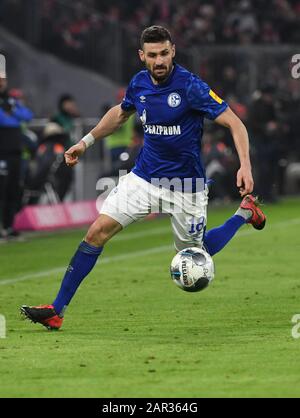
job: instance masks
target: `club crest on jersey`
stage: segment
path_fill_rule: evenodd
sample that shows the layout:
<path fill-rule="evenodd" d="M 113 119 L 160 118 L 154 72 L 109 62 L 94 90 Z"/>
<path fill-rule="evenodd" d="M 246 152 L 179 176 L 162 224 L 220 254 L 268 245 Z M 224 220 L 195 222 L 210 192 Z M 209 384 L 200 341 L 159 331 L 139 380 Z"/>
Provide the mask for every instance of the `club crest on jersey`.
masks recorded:
<path fill-rule="evenodd" d="M 171 93 L 168 97 L 168 105 L 173 108 L 175 108 L 179 106 L 181 102 L 181 96 L 177 93 Z"/>
<path fill-rule="evenodd" d="M 146 99 L 146 97 L 144 96 L 140 96 L 140 101 L 141 103 L 145 103 Z"/>

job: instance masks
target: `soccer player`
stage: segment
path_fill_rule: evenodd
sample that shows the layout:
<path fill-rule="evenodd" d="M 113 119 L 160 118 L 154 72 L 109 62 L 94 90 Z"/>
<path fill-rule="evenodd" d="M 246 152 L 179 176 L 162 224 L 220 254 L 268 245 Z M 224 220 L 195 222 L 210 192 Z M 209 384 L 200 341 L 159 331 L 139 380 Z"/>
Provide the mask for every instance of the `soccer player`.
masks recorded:
<path fill-rule="evenodd" d="M 181 209 L 172 211 L 170 205 L 166 212 L 170 214 L 175 241 L 175 247 L 177 251 L 191 246 L 204 247 L 212 256 L 221 250 L 232 238 L 242 225 L 249 222 L 255 229 L 261 229 L 265 226 L 266 218 L 251 193 L 254 185 L 251 170 L 248 135 L 244 125 L 223 100 L 216 95 L 205 82 L 174 62 L 175 48 L 168 30 L 159 26 L 153 26 L 144 30 L 141 36 L 141 48 L 138 55 L 147 68 L 134 76 L 129 85 L 123 102 L 109 110 L 94 129 L 77 144 L 71 147 L 65 154 L 66 163 L 71 167 L 78 163 L 79 158 L 95 141 L 107 137 L 125 123 L 132 114 L 138 112 L 144 127 L 144 145 L 131 172 L 121 178 L 117 187 L 110 192 L 101 209 L 100 215 L 90 228 L 85 238 L 80 244 L 65 274 L 59 291 L 53 303 L 49 305 L 33 306 L 22 306 L 21 311 L 25 317 L 50 329 L 59 329 L 62 325 L 65 311 L 80 284 L 93 268 L 105 245 L 112 237 L 128 225 L 150 213 L 152 207 L 159 204 L 160 201 Z M 240 167 L 237 173 L 237 186 L 243 199 L 236 213 L 220 227 L 206 231 L 206 215 L 208 196 L 204 168 L 201 161 L 201 151 L 199 139 L 202 135 L 204 117 L 230 129 L 240 161 Z M 191 179 L 186 190 L 160 188 L 160 179 L 179 179 L 182 185 L 186 179 Z M 203 179 L 202 183 L 203 187 L 199 187 L 198 179 Z"/>

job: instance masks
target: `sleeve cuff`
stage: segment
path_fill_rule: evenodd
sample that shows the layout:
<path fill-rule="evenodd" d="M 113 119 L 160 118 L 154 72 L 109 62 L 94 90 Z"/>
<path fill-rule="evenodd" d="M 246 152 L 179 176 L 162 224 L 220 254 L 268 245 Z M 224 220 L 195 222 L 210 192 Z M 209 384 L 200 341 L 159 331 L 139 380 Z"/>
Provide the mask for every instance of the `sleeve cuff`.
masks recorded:
<path fill-rule="evenodd" d="M 214 120 L 226 110 L 229 106 L 226 102 L 223 102 L 222 107 L 221 107 L 212 114 L 208 114 L 205 116 L 211 120 Z"/>
<path fill-rule="evenodd" d="M 121 106 L 122 110 L 127 111 L 136 110 L 135 106 L 133 105 L 131 105 L 127 103 L 128 104 L 124 103 L 121 103 Z"/>

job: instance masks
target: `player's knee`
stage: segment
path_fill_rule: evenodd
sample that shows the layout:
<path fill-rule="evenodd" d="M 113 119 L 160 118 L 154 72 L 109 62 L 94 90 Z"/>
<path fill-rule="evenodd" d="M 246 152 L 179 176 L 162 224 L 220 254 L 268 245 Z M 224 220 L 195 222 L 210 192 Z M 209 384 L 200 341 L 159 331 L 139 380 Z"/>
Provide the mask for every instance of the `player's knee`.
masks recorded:
<path fill-rule="evenodd" d="M 92 225 L 89 230 L 85 238 L 85 241 L 89 244 L 98 247 L 104 246 L 105 244 L 109 239 L 110 234 L 108 233 L 102 225 Z"/>

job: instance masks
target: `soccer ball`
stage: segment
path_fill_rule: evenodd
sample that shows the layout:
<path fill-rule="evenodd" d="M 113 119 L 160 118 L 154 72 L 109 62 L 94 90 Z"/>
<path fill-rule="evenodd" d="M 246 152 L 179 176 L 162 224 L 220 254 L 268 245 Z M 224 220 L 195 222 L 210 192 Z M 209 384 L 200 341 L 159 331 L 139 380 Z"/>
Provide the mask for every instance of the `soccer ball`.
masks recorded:
<path fill-rule="evenodd" d="M 175 284 L 185 291 L 192 292 L 200 291 L 206 288 L 214 278 L 214 264 L 211 256 L 203 249 L 194 247 L 192 248 L 187 248 L 177 253 L 171 263 L 170 269 L 171 277 Z"/>

